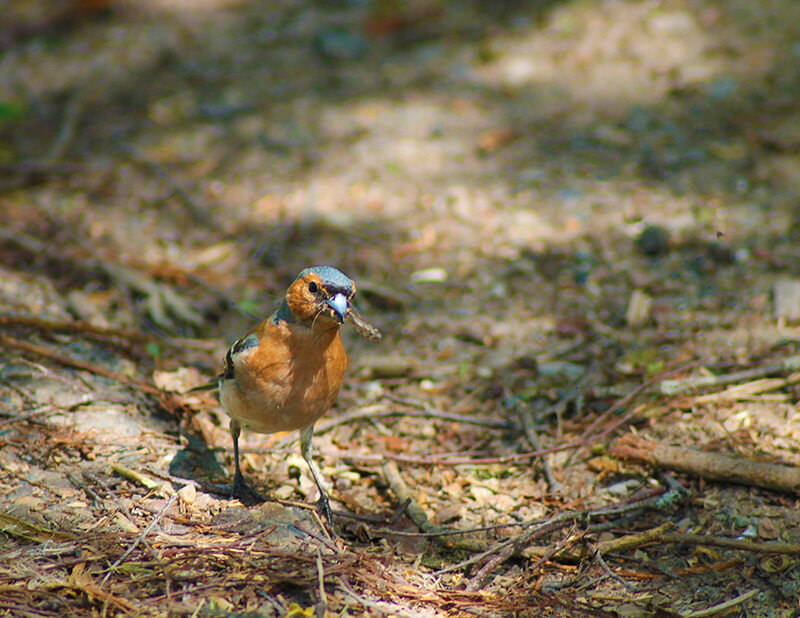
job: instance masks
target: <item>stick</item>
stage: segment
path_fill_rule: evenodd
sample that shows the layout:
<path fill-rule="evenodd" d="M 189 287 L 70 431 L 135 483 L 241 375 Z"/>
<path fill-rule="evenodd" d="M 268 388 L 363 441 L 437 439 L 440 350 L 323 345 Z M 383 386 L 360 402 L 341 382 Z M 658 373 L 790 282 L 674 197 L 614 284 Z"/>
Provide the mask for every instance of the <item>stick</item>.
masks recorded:
<path fill-rule="evenodd" d="M 114 571 L 135 549 L 146 537 L 153 529 L 166 512 L 174 503 L 178 496 L 173 495 L 169 499 L 159 513 L 155 515 L 150 523 L 147 527 L 122 556 L 118 559 L 110 566 L 106 575 L 100 585 L 104 585 Z"/>
<path fill-rule="evenodd" d="M 51 405 L 45 405 L 21 414 L 14 411 L 13 412 L 4 410 L 0 410 L 0 416 L 9 417 L 4 420 L 0 421 L 0 427 L 25 420 L 29 420 L 51 412 L 56 409 Z"/>
<path fill-rule="evenodd" d="M 430 523 L 425 512 L 413 498 L 400 474 L 397 464 L 391 461 L 383 463 L 382 467 L 387 483 L 395 495 L 401 503 L 407 503 L 406 512 L 414 524 L 420 529 L 425 532 L 438 532 L 437 527 Z"/>
<path fill-rule="evenodd" d="M 519 411 L 520 420 L 524 429 L 525 435 L 531 447 L 536 451 L 541 450 L 541 442 L 538 434 L 534 428 L 532 410 L 529 408 Z M 563 485 L 554 475 L 550 462 L 550 454 L 545 454 L 540 457 L 542 467 L 549 489 L 551 493 L 557 493 L 562 489 Z"/>
<path fill-rule="evenodd" d="M 596 374 L 598 369 L 598 363 L 595 361 L 590 365 L 568 391 L 561 396 L 557 401 L 543 410 L 537 411 L 534 414 L 540 419 L 544 418 L 552 414 L 557 414 L 559 418 L 565 412 L 566 408 L 570 401 L 576 401 L 584 397 L 589 386 Z"/>
<path fill-rule="evenodd" d="M 575 521 L 576 513 L 568 512 L 553 517 L 542 524 L 535 526 L 517 535 L 496 544 L 492 547 L 483 552 L 461 562 L 450 565 L 436 572 L 434 575 L 438 576 L 449 572 L 456 571 L 471 565 L 475 564 L 492 555 L 498 553 L 511 546 L 518 548 L 532 540 L 546 534 L 564 527 Z"/>
<path fill-rule="evenodd" d="M 694 403 L 705 403 L 726 400 L 745 400 L 772 391 L 796 384 L 800 379 L 800 373 L 796 372 L 785 378 L 764 378 L 732 386 L 722 391 L 711 393 L 693 398 Z"/>
<path fill-rule="evenodd" d="M 602 554 L 598 547 L 588 542 L 587 544 L 592 553 L 596 562 L 601 566 L 606 576 L 611 578 L 621 584 L 630 591 L 634 591 L 634 587 L 631 584 L 620 577 L 620 576 L 613 572 L 604 559 Z"/>
<path fill-rule="evenodd" d="M 508 546 L 493 558 L 489 560 L 467 584 L 465 588 L 466 591 L 475 591 L 484 587 L 486 581 L 495 570 L 513 555 L 513 547 Z"/>
<path fill-rule="evenodd" d="M 324 565 L 320 548 L 317 548 L 316 564 L 318 577 L 318 586 L 320 599 L 319 602 L 320 607 L 318 608 L 320 613 L 324 616 L 328 613 L 327 595 L 324 586 Z"/>
<path fill-rule="evenodd" d="M 68 147 L 74 137 L 76 128 L 79 122 L 81 114 L 88 99 L 91 90 L 87 84 L 83 84 L 69 101 L 65 110 L 63 120 L 56 138 L 42 159 L 43 163 L 48 164 L 53 163 L 60 159 Z"/>
<path fill-rule="evenodd" d="M 722 613 L 727 614 L 729 609 L 735 606 L 743 603 L 756 595 L 759 591 L 757 588 L 746 593 L 744 593 L 728 601 L 708 608 L 707 609 L 695 611 L 684 615 L 684 618 L 702 618 Z"/>
<path fill-rule="evenodd" d="M 427 403 L 397 396 L 390 393 L 384 393 L 382 398 L 404 405 L 421 410 L 425 416 L 458 422 L 485 426 L 495 428 L 512 430 L 516 430 L 517 426 L 512 422 L 507 420 L 503 421 L 490 421 L 478 419 L 471 416 L 440 411 L 430 407 Z M 411 411 L 407 411 L 403 414 L 412 415 Z"/>
<path fill-rule="evenodd" d="M 671 469 L 713 480 L 718 480 L 800 494 L 800 469 L 776 464 L 765 463 L 730 457 L 717 453 L 706 453 L 684 448 L 668 446 L 646 440 L 634 435 L 626 435 L 619 439 L 609 452 L 614 457 L 642 461 L 657 467 Z"/>
<path fill-rule="evenodd" d="M 172 327 L 173 323 L 167 315 L 167 310 L 187 322 L 193 324 L 203 323 L 203 317 L 198 313 L 171 288 L 153 281 L 131 267 L 109 261 L 101 256 L 87 243 L 81 237 L 75 236 L 89 257 L 61 254 L 59 249 L 32 237 L 18 230 L 10 230 L 0 229 L 0 239 L 13 243 L 38 256 L 43 255 L 60 262 L 68 259 L 78 267 L 92 271 L 101 271 L 114 281 L 122 290 L 128 292 L 135 291 L 141 293 L 150 315 L 158 325 Z M 63 227 L 65 222 L 53 216 L 43 207 L 42 212 L 51 218 L 53 222 Z"/>
<path fill-rule="evenodd" d="M 115 381 L 137 387 L 150 394 L 161 397 L 166 393 L 147 383 L 106 369 L 96 364 L 66 356 L 61 355 L 45 347 L 19 340 L 4 334 L 0 334 L 0 345 L 13 348 L 51 360 L 65 366 L 82 370 L 111 379 Z"/>
<path fill-rule="evenodd" d="M 461 549 L 469 551 L 482 551 L 485 547 L 485 543 L 477 539 L 463 538 L 456 539 L 429 521 L 425 512 L 414 499 L 400 474 L 397 464 L 391 461 L 383 462 L 382 468 L 387 482 L 398 500 L 405 505 L 405 511 L 414 524 L 425 533 L 430 536 L 439 544 L 450 549 Z"/>
<path fill-rule="evenodd" d="M 743 371 L 717 376 L 702 376 L 671 380 L 663 380 L 659 386 L 660 393 L 671 396 L 708 386 L 717 386 L 752 380 L 773 374 L 796 371 L 800 370 L 800 355 L 796 355 L 777 362 Z"/>
<path fill-rule="evenodd" d="M 433 418 L 493 428 L 500 428 L 507 429 L 510 425 L 504 422 L 484 420 L 469 416 L 442 412 L 432 409 L 416 411 L 410 410 L 384 410 L 369 409 L 365 410 L 358 410 L 344 414 L 321 424 L 315 428 L 315 436 L 339 426 L 357 420 L 367 420 L 375 418 L 396 417 L 416 417 Z M 274 446 L 283 446 L 282 440 Z M 297 436 L 291 435 L 291 441 L 295 440 Z"/>
<path fill-rule="evenodd" d="M 578 442 L 582 444 L 586 440 L 590 437 L 592 430 L 618 410 L 623 406 L 630 402 L 635 397 L 646 390 L 657 382 L 664 374 L 663 372 L 660 376 L 656 376 L 640 385 L 632 391 L 616 402 L 589 425 L 581 435 Z M 696 360 L 670 370 L 665 373 L 668 375 L 673 374 L 679 371 L 682 371 L 696 364 Z M 602 432 L 601 436 L 608 432 Z"/>
<path fill-rule="evenodd" d="M 800 544 L 776 543 L 753 542 L 721 537 L 697 535 L 676 532 L 674 533 L 665 533 L 658 542 L 663 543 L 681 543 L 697 545 L 706 545 L 759 553 L 775 553 L 787 555 L 800 555 Z"/>
<path fill-rule="evenodd" d="M 147 342 L 153 340 L 153 336 L 141 332 L 97 326 L 86 321 L 52 321 L 34 317 L 24 316 L 0 316 L 0 326 L 19 326 L 28 327 L 47 332 L 53 331 L 75 333 L 83 333 L 105 337 L 125 339 L 136 342 Z"/>
<path fill-rule="evenodd" d="M 397 616 L 401 618 L 428 618 L 431 614 L 427 612 L 423 613 L 415 611 L 411 612 L 407 612 L 398 605 L 387 601 L 373 601 L 355 593 L 342 579 L 339 583 L 340 589 L 347 595 L 363 606 L 364 608 L 368 608 L 378 613 L 383 616 Z"/>
<path fill-rule="evenodd" d="M 649 544 L 660 543 L 663 539 L 665 534 L 674 527 L 671 522 L 666 522 L 660 526 L 638 533 L 628 535 L 607 541 L 597 543 L 596 549 L 601 555 L 609 553 L 613 551 L 629 551 Z"/>
<path fill-rule="evenodd" d="M 0 192 L 12 190 L 18 188 L 43 182 L 48 177 L 66 177 L 73 174 L 80 174 L 85 172 L 89 169 L 86 165 L 71 163 L 64 163 L 48 164 L 35 161 L 26 161 L 18 164 L 0 164 Z"/>
<path fill-rule="evenodd" d="M 152 479 L 144 475 L 139 472 L 118 463 L 114 463 L 112 466 L 112 470 L 121 476 L 151 491 L 155 491 L 164 492 L 168 484 L 160 484 Z M 170 491 L 168 494 L 175 493 Z"/>

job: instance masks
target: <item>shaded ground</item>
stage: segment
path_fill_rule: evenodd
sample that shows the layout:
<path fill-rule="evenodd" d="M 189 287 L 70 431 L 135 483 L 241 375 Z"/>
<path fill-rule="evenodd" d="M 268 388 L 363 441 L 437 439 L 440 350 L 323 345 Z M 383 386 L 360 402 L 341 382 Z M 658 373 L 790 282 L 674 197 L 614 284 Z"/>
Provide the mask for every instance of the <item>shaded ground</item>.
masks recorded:
<path fill-rule="evenodd" d="M 799 506 L 795 493 L 656 471 L 608 452 L 620 435 L 794 468 L 800 461 L 799 379 L 790 366 L 703 389 L 667 396 L 660 387 L 666 379 L 733 374 L 797 355 L 798 329 L 774 314 L 773 285 L 798 275 L 797 192 L 800 182 L 800 10 L 793 2 L 415 2 L 401 9 L 389 2 L 217 1 L 165 3 L 113 3 L 109 12 L 54 19 L 36 17 L 0 34 L 0 327 L 0 486 L 0 608 L 10 615 L 166 614 L 341 615 L 685 615 L 733 600 L 731 612 L 749 616 L 797 615 Z M 226 420 L 214 399 L 173 394 L 212 375 L 227 345 L 275 307 L 285 286 L 302 267 L 333 263 L 358 282 L 362 313 L 384 331 L 380 348 L 347 334 L 351 365 L 347 385 L 314 440 L 323 471 L 333 482 L 339 540 L 326 539 L 313 515 L 314 486 L 291 437 L 245 436 L 245 472 L 263 492 L 282 501 L 247 509 L 224 497 L 232 464 Z M 669 523 L 684 537 L 618 540 Z M 635 290 L 646 294 L 641 320 L 626 312 Z M 444 525 L 461 530 L 486 528 L 461 536 L 424 535 Z M 35 3 L 19 0 L 4 7 L 19 17 Z"/>

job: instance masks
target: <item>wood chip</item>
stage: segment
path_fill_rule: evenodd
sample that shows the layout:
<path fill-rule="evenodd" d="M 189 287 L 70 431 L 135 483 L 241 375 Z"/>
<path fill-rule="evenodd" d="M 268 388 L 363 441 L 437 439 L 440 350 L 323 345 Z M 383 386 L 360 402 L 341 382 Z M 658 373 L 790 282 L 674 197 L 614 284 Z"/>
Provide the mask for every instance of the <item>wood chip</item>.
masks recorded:
<path fill-rule="evenodd" d="M 625 320 L 628 325 L 633 326 L 638 326 L 642 324 L 648 319 L 652 305 L 652 298 L 643 291 L 638 289 L 633 291 L 629 300 L 625 315 Z"/>
<path fill-rule="evenodd" d="M 782 320 L 786 322 L 795 322 L 800 321 L 800 281 L 787 279 L 783 279 L 776 282 L 773 289 L 774 295 L 774 316 L 776 320 Z"/>

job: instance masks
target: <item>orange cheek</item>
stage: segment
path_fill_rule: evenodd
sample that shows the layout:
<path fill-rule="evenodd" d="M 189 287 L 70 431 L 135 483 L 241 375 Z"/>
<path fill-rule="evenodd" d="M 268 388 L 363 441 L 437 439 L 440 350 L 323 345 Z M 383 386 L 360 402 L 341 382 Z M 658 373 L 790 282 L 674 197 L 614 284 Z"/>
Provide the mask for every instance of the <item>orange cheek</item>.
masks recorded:
<path fill-rule="evenodd" d="M 294 316 L 303 321 L 312 319 L 316 312 L 314 300 L 302 285 L 294 284 L 287 294 L 287 303 Z"/>

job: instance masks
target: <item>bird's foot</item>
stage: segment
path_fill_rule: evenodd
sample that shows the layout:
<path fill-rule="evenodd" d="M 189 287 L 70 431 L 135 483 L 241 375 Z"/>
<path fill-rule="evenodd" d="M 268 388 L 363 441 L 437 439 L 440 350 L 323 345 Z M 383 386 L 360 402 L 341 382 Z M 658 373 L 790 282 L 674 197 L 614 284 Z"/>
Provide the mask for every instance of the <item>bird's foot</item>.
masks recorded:
<path fill-rule="evenodd" d="M 331 509 L 327 495 L 323 492 L 320 492 L 320 497 L 316 504 L 317 510 L 321 517 L 323 517 L 330 530 L 333 531 L 333 521 Z"/>
<path fill-rule="evenodd" d="M 245 505 L 252 505 L 259 504 L 265 501 L 265 498 L 249 486 L 242 475 L 238 471 L 235 475 L 231 497 L 238 499 Z"/>

